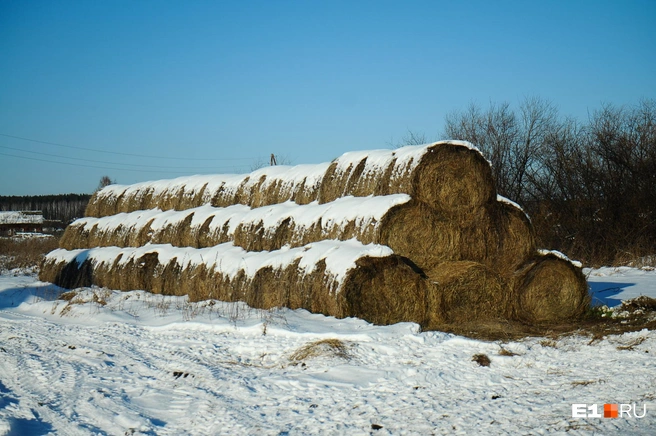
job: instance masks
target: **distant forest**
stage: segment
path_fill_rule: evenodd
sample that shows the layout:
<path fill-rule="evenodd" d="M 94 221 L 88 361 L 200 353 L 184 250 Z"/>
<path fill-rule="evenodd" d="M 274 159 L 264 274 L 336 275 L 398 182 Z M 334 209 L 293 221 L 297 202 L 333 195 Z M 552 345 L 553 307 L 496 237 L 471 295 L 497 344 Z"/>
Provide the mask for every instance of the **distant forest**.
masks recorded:
<path fill-rule="evenodd" d="M 61 194 L 59 195 L 25 196 L 0 196 L 0 211 L 29 211 L 33 210 L 42 211 L 45 219 L 60 221 L 65 225 L 77 218 L 83 217 L 87 205 L 91 196 L 90 194 Z"/>

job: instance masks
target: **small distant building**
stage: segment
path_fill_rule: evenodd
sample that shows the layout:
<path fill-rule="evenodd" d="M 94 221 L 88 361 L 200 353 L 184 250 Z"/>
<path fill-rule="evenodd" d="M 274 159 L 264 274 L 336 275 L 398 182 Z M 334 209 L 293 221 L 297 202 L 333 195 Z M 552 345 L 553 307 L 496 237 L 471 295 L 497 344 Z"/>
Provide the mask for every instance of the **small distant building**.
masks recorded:
<path fill-rule="evenodd" d="M 41 211 L 0 211 L 0 236 L 12 236 L 17 233 L 24 232 L 39 233 L 43 231 L 44 224 L 45 220 Z"/>

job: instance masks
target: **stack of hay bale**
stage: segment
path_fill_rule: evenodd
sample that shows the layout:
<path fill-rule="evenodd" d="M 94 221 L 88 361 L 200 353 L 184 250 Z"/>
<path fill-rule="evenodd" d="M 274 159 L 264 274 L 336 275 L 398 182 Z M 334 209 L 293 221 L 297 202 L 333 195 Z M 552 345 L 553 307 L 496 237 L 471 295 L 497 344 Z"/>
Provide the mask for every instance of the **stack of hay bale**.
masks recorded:
<path fill-rule="evenodd" d="M 380 325 L 411 320 L 429 329 L 460 322 L 508 319 L 537 323 L 557 322 L 581 316 L 588 303 L 587 285 L 579 267 L 558 253 L 537 250 L 531 222 L 519 206 L 497 195 L 489 163 L 473 145 L 460 141 L 445 141 L 423 146 L 411 146 L 398 149 L 347 153 L 327 164 L 267 167 L 245 175 L 197 176 L 125 186 L 111 185 L 93 195 L 84 217 L 69 225 L 57 249 L 46 256 L 40 278 L 65 287 L 96 285 L 125 290 L 142 289 L 169 295 L 188 295 L 193 300 L 213 298 L 228 301 L 244 301 L 257 309 L 279 306 L 304 309 L 338 317 L 357 316 Z"/>

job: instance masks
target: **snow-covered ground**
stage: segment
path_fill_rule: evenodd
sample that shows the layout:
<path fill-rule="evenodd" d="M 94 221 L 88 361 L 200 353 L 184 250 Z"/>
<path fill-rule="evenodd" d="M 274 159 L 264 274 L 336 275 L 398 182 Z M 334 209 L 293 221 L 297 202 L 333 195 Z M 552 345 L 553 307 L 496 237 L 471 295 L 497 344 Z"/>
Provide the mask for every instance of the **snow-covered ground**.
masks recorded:
<path fill-rule="evenodd" d="M 298 310 L 258 311 L 239 304 L 216 302 L 188 303 L 184 298 L 155 296 L 139 291 L 124 293 L 89 287 L 65 296 L 69 301 L 55 299 L 63 290 L 29 276 L 0 275 L 0 435 L 89 434 L 201 435 L 394 434 L 656 434 L 656 332 L 644 330 L 592 341 L 589 337 L 569 336 L 560 339 L 532 338 L 508 342 L 486 342 L 438 332 L 419 332 L 417 325 L 409 323 L 380 327 L 355 319 L 335 319 Z M 609 268 L 587 271 L 594 297 L 610 307 L 641 294 L 656 297 L 656 271 Z M 635 404 L 639 416 L 646 406 L 645 418 L 572 418 L 572 404 L 598 405 L 601 411 L 605 402 Z M 490 366 L 481 366 L 471 359 L 480 353 L 489 356 Z"/>

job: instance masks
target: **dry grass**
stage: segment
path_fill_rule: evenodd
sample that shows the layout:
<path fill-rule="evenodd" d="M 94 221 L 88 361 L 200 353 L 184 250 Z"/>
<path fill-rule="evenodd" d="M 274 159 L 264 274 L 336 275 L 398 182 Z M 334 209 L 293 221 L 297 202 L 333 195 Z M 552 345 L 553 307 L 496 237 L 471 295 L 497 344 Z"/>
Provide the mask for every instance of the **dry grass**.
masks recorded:
<path fill-rule="evenodd" d="M 511 351 L 505 348 L 501 347 L 499 352 L 498 354 L 502 356 L 512 357 L 513 356 L 517 356 L 518 354 Z"/>
<path fill-rule="evenodd" d="M 351 358 L 348 351 L 348 345 L 344 342 L 338 339 L 324 339 L 307 344 L 302 347 L 290 355 L 289 359 L 292 363 L 296 364 L 319 357 L 334 357 L 347 360 Z"/>
<path fill-rule="evenodd" d="M 617 350 L 624 351 L 632 351 L 636 349 L 634 348 L 643 343 L 646 339 L 645 337 L 640 337 L 636 339 L 625 345 L 620 346 L 616 346 Z"/>
<path fill-rule="evenodd" d="M 58 237 L 53 236 L 45 238 L 27 238 L 23 239 L 15 238 L 0 238 L 0 270 L 10 270 L 16 268 L 26 268 L 38 266 L 42 262 L 44 255 L 58 247 Z"/>
<path fill-rule="evenodd" d="M 60 301 L 65 301 L 66 305 L 61 309 L 60 314 L 61 317 L 68 315 L 75 305 L 83 305 L 88 303 L 92 303 L 98 306 L 106 306 L 111 295 L 112 291 L 105 289 L 95 289 L 82 292 L 75 290 L 69 291 L 61 294 L 54 303 L 51 312 L 52 314 L 56 313 Z"/>
<path fill-rule="evenodd" d="M 625 311 L 634 314 L 638 312 L 656 312 L 656 298 L 653 298 L 645 296 L 640 296 L 631 300 L 623 301 L 619 311 Z"/>
<path fill-rule="evenodd" d="M 644 329 L 651 330 L 656 330 L 656 309 L 645 308 L 656 301 L 652 298 L 650 302 L 643 300 L 649 297 L 640 297 L 634 300 L 626 301 L 618 311 L 624 315 L 620 317 L 602 316 L 602 312 L 595 310 L 588 310 L 579 320 L 562 320 L 551 323 L 539 324 L 527 323 L 515 320 L 502 320 L 483 322 L 475 321 L 441 325 L 439 330 L 478 339 L 494 341 L 505 341 L 516 340 L 528 337 L 542 337 L 543 346 L 557 346 L 557 342 L 561 337 L 573 335 L 589 336 L 591 344 L 608 336 L 640 331 Z M 639 344 L 629 343 L 621 346 L 632 348 Z M 633 302 L 638 299 L 638 303 Z"/>
<path fill-rule="evenodd" d="M 485 354 L 477 354 L 472 357 L 472 361 L 476 362 L 479 366 L 489 367 L 491 363 L 491 361 L 489 357 Z"/>
<path fill-rule="evenodd" d="M 558 342 L 552 339 L 545 339 L 540 341 L 540 345 L 543 347 L 554 348 L 558 348 Z"/>
<path fill-rule="evenodd" d="M 571 382 L 571 385 L 574 386 L 586 386 L 597 383 L 599 382 L 596 380 L 586 380 L 584 381 L 577 381 Z"/>

